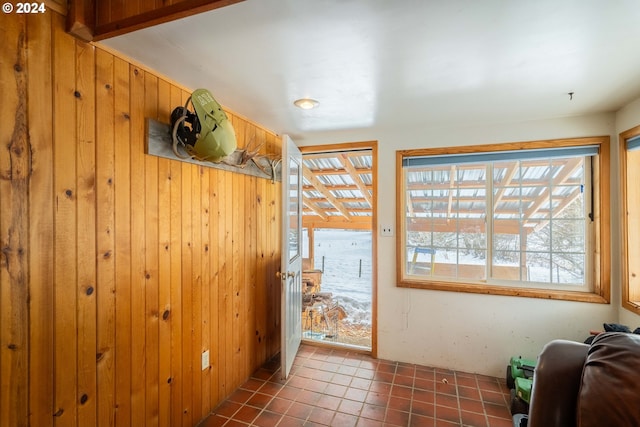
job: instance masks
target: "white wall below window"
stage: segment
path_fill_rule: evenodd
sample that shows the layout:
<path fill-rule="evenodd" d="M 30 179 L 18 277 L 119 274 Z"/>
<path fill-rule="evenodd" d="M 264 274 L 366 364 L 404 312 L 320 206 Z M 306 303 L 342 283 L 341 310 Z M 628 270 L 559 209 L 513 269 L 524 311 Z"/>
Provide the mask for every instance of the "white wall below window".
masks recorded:
<path fill-rule="evenodd" d="M 619 209 L 614 209 L 612 216 L 613 251 L 612 304 L 599 304 L 400 288 L 396 287 L 395 237 L 378 237 L 378 355 L 381 358 L 503 377 L 510 355 L 535 357 L 546 343 L 557 338 L 582 341 L 588 336 L 590 329 L 601 329 L 603 322 L 618 322 L 620 314 L 620 271 L 615 254 L 619 254 Z M 585 117 L 571 117 L 552 120 L 494 124 L 478 127 L 452 127 L 390 130 L 383 134 L 373 135 L 364 130 L 319 134 L 297 141 L 301 145 L 314 145 L 353 141 L 378 140 L 378 222 L 394 224 L 396 188 L 395 163 L 395 151 L 401 149 L 450 146 L 608 135 L 612 137 L 612 158 L 617 157 L 617 131 L 616 114 L 602 114 Z M 618 206 L 617 181 L 612 183 L 612 205 Z M 640 125 L 640 114 L 630 113 L 635 116 Z"/>

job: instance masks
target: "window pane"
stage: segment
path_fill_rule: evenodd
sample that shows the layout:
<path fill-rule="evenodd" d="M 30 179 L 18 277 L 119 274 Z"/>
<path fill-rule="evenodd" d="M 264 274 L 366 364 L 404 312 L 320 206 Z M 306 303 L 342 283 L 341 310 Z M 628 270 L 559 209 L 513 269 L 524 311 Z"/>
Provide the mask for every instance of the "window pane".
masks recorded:
<path fill-rule="evenodd" d="M 549 254 L 545 252 L 525 252 L 526 264 L 526 269 L 528 281 L 532 282 L 547 283 L 551 283 L 551 266 Z"/>
<path fill-rule="evenodd" d="M 300 232 L 300 223 L 301 207 L 298 196 L 301 189 L 299 188 L 300 176 L 300 165 L 296 159 L 292 158 L 291 157 L 289 167 L 289 212 L 286 213 L 289 217 L 288 243 L 289 249 L 289 259 L 292 260 L 300 254 L 300 243 L 301 239 Z"/>
<path fill-rule="evenodd" d="M 609 301 L 610 277 L 606 273 L 610 268 L 609 210 L 603 209 L 594 218 L 593 207 L 609 205 L 609 138 L 564 139 L 478 146 L 431 148 L 397 151 L 404 188 L 398 192 L 397 207 L 405 211 L 404 232 L 399 236 L 406 249 L 398 252 L 399 277 L 398 286 L 470 292 L 484 293 L 586 301 L 601 303 Z M 637 212 L 627 210 L 629 228 L 640 229 Z M 629 300 L 640 301 L 640 286 L 629 284 Z M 629 258 L 636 257 L 640 250 L 629 241 Z M 635 270 L 628 277 L 640 277 Z M 633 174 L 633 188 L 638 180 Z"/>
<path fill-rule="evenodd" d="M 493 188 L 494 201 L 493 228 L 494 233 L 492 278 L 503 280 L 516 280 L 525 282 L 560 283 L 574 283 L 575 278 L 570 280 L 562 270 L 568 268 L 572 263 L 550 264 L 552 258 L 576 260 L 581 257 L 583 264 L 579 269 L 584 270 L 585 236 L 584 181 L 583 158 L 563 159 L 542 159 L 499 163 L 494 166 L 494 178 L 498 179 Z M 584 277 L 582 272 L 575 277 Z"/>
<path fill-rule="evenodd" d="M 501 280 L 526 280 L 526 276 L 522 277 L 521 275 L 520 260 L 520 252 L 511 250 L 495 250 L 493 253 L 492 277 Z"/>
<path fill-rule="evenodd" d="M 581 220 L 554 220 L 552 223 L 552 229 L 551 246 L 553 252 L 570 253 L 583 253 L 585 245 L 584 237 L 584 221 L 580 219 Z"/>
<path fill-rule="evenodd" d="M 554 253 L 552 259 L 552 264 L 553 268 L 552 275 L 552 281 L 555 283 L 572 285 L 580 285 L 584 283 L 585 279 L 585 253 Z"/>
<path fill-rule="evenodd" d="M 530 252 L 539 252 L 547 254 L 550 254 L 551 250 L 550 231 L 551 227 L 548 221 L 540 222 L 540 225 L 544 225 L 540 229 L 536 228 L 532 228 L 532 231 L 526 235 L 526 241 L 524 244 L 524 250 Z"/>
<path fill-rule="evenodd" d="M 486 278 L 486 259 L 487 253 L 486 230 L 486 165 L 442 166 L 438 165 L 411 169 L 406 172 L 407 197 L 406 222 L 407 237 L 406 274 L 437 276 L 455 279 L 462 278 L 479 280 Z"/>
<path fill-rule="evenodd" d="M 406 169 L 407 203 L 407 231 L 406 274 L 418 276 L 423 275 L 454 279 L 486 280 L 511 281 L 523 284 L 533 282 L 537 283 L 584 284 L 586 244 L 585 173 L 583 157 L 519 160 L 503 160 L 481 164 L 467 163 L 456 165 L 428 165 Z M 491 236 L 487 235 L 486 215 L 491 217 Z"/>
<path fill-rule="evenodd" d="M 580 219 L 584 218 L 584 192 L 583 185 L 579 185 L 575 186 L 560 186 L 553 189 L 553 199 L 552 203 L 553 215 L 554 218 L 574 219 Z"/>

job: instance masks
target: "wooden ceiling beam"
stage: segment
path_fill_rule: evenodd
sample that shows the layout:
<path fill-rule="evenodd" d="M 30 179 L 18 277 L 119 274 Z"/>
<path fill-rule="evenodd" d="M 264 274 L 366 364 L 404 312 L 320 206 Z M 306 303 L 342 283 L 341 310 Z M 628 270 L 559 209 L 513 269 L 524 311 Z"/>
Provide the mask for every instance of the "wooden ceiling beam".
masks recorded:
<path fill-rule="evenodd" d="M 356 217 L 360 215 L 353 215 L 357 213 L 362 213 L 369 214 L 373 211 L 369 208 L 355 208 L 349 210 L 350 214 L 350 218 Z M 337 215 L 326 215 L 327 217 L 338 216 L 342 216 L 338 210 L 333 208 L 329 208 L 327 209 L 320 209 L 326 214 L 330 213 L 333 214 L 339 214 Z"/>
<path fill-rule="evenodd" d="M 348 191 L 355 191 L 359 189 L 356 185 L 342 184 L 331 185 L 331 189 L 337 191 L 341 190 Z M 303 191 L 316 191 L 315 187 L 312 185 L 303 185 Z M 372 186 L 370 185 L 366 185 L 365 188 L 372 188 Z"/>
<path fill-rule="evenodd" d="M 67 19 L 67 32 L 87 42 L 101 40 L 193 15 L 238 3 L 245 0 L 184 0 L 167 4 L 163 1 L 161 6 L 157 6 L 139 13 L 129 14 L 123 11 L 121 2 L 116 2 L 109 0 L 68 0 Z M 139 0 L 126 0 L 137 4 L 130 10 L 140 10 Z"/>
<path fill-rule="evenodd" d="M 305 206 L 314 213 L 319 216 L 324 220 L 328 220 L 328 217 L 323 209 L 318 206 L 317 204 L 312 201 L 308 199 L 304 198 L 303 201 L 304 206 Z"/>
<path fill-rule="evenodd" d="M 315 215 L 303 216 L 302 222 L 303 228 L 322 229 L 339 229 L 362 230 L 371 230 L 372 226 L 372 218 L 369 216 L 352 217 L 349 221 L 345 221 L 344 217 L 340 216 L 332 216 L 327 219 L 327 221 L 320 221 Z"/>
<path fill-rule="evenodd" d="M 426 202 L 446 203 L 450 199 L 447 196 L 443 197 L 437 197 L 431 198 L 422 196 L 422 197 L 413 196 L 412 199 L 415 203 L 428 203 Z M 515 196 L 505 197 L 502 198 L 502 202 L 506 203 L 509 202 L 522 202 L 527 203 L 536 200 L 535 196 L 531 195 L 526 197 L 519 197 Z M 484 203 L 487 201 L 485 197 L 476 197 L 469 196 L 465 197 L 459 197 L 454 200 L 467 203 L 472 203 L 476 202 L 480 203 Z"/>
<path fill-rule="evenodd" d="M 407 225 L 407 231 L 412 232 L 441 232 L 456 233 L 465 228 L 473 229 L 477 233 L 486 233 L 486 224 L 483 220 L 473 219 L 459 219 L 455 221 L 448 221 L 445 219 L 440 219 L 432 221 L 421 218 L 408 218 Z M 520 234 L 520 220 L 502 220 L 494 224 L 493 232 L 499 234 Z"/>
<path fill-rule="evenodd" d="M 343 155 L 339 157 L 345 169 L 349 174 L 354 181 L 356 185 L 370 206 L 373 205 L 372 197 L 364 182 L 360 178 L 356 169 L 346 155 L 342 154 Z"/>
<path fill-rule="evenodd" d="M 350 158 L 370 155 L 370 150 L 366 151 L 338 151 L 315 153 L 304 153 L 305 166 L 303 169 L 306 185 L 303 185 L 303 199 L 307 207 L 303 213 L 319 222 L 326 222 L 318 215 L 322 211 L 328 220 L 336 221 L 335 218 L 341 218 L 342 224 L 349 224 L 353 221 L 366 215 L 370 217 L 372 213 L 373 198 L 371 194 L 373 186 L 366 183 L 366 178 L 361 175 L 373 175 L 371 167 L 356 168 Z M 325 184 L 320 177 L 339 177 L 331 180 L 336 182 L 345 181 L 335 185 Z M 336 196 L 338 191 L 342 191 L 356 193 L 345 198 Z M 313 161 L 313 168 L 305 167 L 311 163 L 306 161 Z M 356 203 L 360 205 L 356 208 L 348 205 Z M 361 207 L 366 204 L 370 207 Z M 370 219 L 367 226 L 370 227 Z"/>
<path fill-rule="evenodd" d="M 579 189 L 577 188 L 567 196 L 563 198 L 562 202 L 557 206 L 553 213 L 554 215 L 558 215 L 568 207 L 575 199 L 579 197 L 580 193 Z M 550 221 L 548 219 L 539 222 L 535 227 L 535 231 L 538 231 L 545 227 Z"/>
<path fill-rule="evenodd" d="M 553 178 L 553 185 L 555 186 L 565 184 L 567 183 L 568 179 L 582 164 L 582 158 L 577 157 L 570 160 L 566 163 L 558 175 Z M 540 210 L 543 206 L 549 202 L 551 195 L 549 189 L 547 188 L 540 194 L 536 202 L 525 214 L 525 218 L 530 218 Z"/>
<path fill-rule="evenodd" d="M 504 182 L 498 191 L 494 198 L 493 205 L 494 203 L 494 210 L 498 205 L 501 201 L 506 191 L 506 187 L 510 185 L 515 175 L 518 170 L 518 163 L 514 162 L 510 166 L 507 170 L 505 176 Z"/>
<path fill-rule="evenodd" d="M 338 199 L 344 204 L 345 203 L 364 203 L 368 202 L 363 198 L 359 197 L 354 197 L 352 198 L 342 198 Z M 309 197 L 305 199 L 315 202 L 319 203 L 320 202 L 327 202 L 327 200 L 323 197 Z"/>
<path fill-rule="evenodd" d="M 97 0 L 69 0 L 66 19 L 66 28 L 67 32 L 76 37 L 87 42 L 93 41 L 95 33 L 96 5 Z"/>
<path fill-rule="evenodd" d="M 351 218 L 351 216 L 347 209 L 343 205 L 331 192 L 313 173 L 309 168 L 303 166 L 303 175 L 311 184 L 314 189 L 322 194 L 327 200 L 331 204 L 347 219 Z"/>
<path fill-rule="evenodd" d="M 352 174 L 345 169 L 321 169 L 313 171 L 317 176 L 322 175 L 345 175 Z M 370 174 L 372 173 L 371 169 L 367 168 L 353 168 L 353 176 L 357 176 L 366 174 Z"/>

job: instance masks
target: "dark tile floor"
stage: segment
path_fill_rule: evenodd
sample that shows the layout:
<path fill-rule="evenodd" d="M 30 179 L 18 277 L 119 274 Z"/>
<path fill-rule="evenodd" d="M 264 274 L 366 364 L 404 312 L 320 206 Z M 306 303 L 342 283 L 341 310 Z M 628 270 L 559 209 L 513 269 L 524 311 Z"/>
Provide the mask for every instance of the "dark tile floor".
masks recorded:
<path fill-rule="evenodd" d="M 231 426 L 334 426 L 339 427 L 362 426 L 453 426 L 512 427 L 509 409 L 509 392 L 503 379 L 480 375 L 375 359 L 362 354 L 345 350 L 302 345 L 294 363 L 291 374 L 286 382 L 280 379 L 279 365 L 276 361 L 268 363 L 253 374 L 251 378 L 216 408 L 198 427 Z"/>

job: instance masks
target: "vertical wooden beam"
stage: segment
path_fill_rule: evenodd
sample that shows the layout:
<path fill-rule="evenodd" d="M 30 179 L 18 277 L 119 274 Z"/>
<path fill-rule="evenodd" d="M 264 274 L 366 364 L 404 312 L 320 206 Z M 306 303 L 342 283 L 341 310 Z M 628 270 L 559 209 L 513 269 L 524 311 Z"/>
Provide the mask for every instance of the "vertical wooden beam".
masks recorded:
<path fill-rule="evenodd" d="M 53 360 L 54 346 L 53 335 L 54 313 L 53 309 L 54 257 L 54 240 L 53 217 L 54 208 L 53 169 L 53 131 L 50 125 L 53 114 L 51 102 L 40 102 L 45 97 L 52 97 L 52 12 L 44 15 L 28 15 L 27 20 L 27 38 L 28 70 L 39 70 L 28 74 L 28 88 L 29 104 L 38 108 L 29 108 L 28 117 L 32 156 L 38 160 L 32 163 L 32 174 L 29 191 L 30 252 L 37 247 L 38 257 L 30 256 L 30 324 L 29 415 L 29 423 L 33 426 L 52 427 L 54 418 L 52 417 L 54 381 L 53 376 L 54 371 Z M 14 119 L 1 113 L 0 118 Z M 8 104 L 5 93 L 2 105 Z M 11 129 L 1 124 L 0 129 Z"/>
<path fill-rule="evenodd" d="M 171 238 L 171 160 L 159 158 L 158 163 L 158 262 L 158 304 L 160 320 L 159 333 L 159 426 L 166 427 L 171 426 L 171 368 L 172 354 L 171 331 L 172 317 L 171 308 L 171 253 L 172 249 Z M 169 122 L 171 95 L 171 87 L 166 81 L 160 80 L 158 88 L 158 121 Z"/>
<path fill-rule="evenodd" d="M 182 371 L 183 360 L 182 355 L 183 338 L 182 331 L 183 316 L 182 303 L 182 205 L 182 163 L 177 161 L 171 161 L 170 168 L 170 213 L 170 245 L 171 249 L 170 258 L 171 267 L 170 290 L 171 308 L 170 312 L 171 328 L 171 426 L 181 426 L 182 422 L 184 381 Z M 181 92 L 175 87 L 171 87 L 171 105 L 182 105 Z"/>
<path fill-rule="evenodd" d="M 76 102 L 76 132 L 77 138 L 76 151 L 77 235 L 76 239 L 78 255 L 77 260 L 77 282 L 78 372 L 78 425 L 96 425 L 96 395 L 97 391 L 96 350 L 96 240 L 96 200 L 95 183 L 96 179 L 95 136 L 95 75 L 94 46 L 76 40 L 76 82 L 74 95 Z"/>
<path fill-rule="evenodd" d="M 55 238 L 55 275 L 54 279 L 55 293 L 55 387 L 54 391 L 55 401 L 53 410 L 54 422 L 57 427 L 77 425 L 77 406 L 78 402 L 77 389 L 78 350 L 77 293 L 77 210 L 76 149 L 77 138 L 76 129 L 76 114 L 75 61 L 75 41 L 64 32 L 61 21 L 54 26 L 54 111 L 53 115 L 54 143 Z M 64 18 L 56 16 L 56 22 Z"/>
<path fill-rule="evenodd" d="M 272 239 L 269 243 L 269 263 L 270 267 L 267 278 L 271 297 L 271 305 L 273 308 L 271 315 L 270 324 L 271 328 L 270 333 L 271 338 L 270 351 L 273 355 L 279 351 L 281 344 L 281 293 L 281 289 L 282 283 L 280 279 L 276 278 L 275 273 L 280 270 L 280 261 L 282 256 L 288 256 L 281 253 L 282 239 L 281 225 L 282 205 L 282 196 L 281 185 L 275 183 L 270 186 L 269 197 L 269 205 L 268 226 L 271 231 Z M 275 136 L 269 135 L 268 141 L 269 141 L 270 152 L 275 152 L 282 153 L 281 141 L 276 141 Z M 289 166 L 282 164 L 283 168 Z"/>
<path fill-rule="evenodd" d="M 246 376 L 250 375 L 256 363 L 257 358 L 256 349 L 256 296 L 255 292 L 256 268 L 257 259 L 256 254 L 256 202 L 255 204 L 257 178 L 252 176 L 245 177 L 245 218 L 248 220 L 245 228 L 245 265 L 247 265 L 245 281 L 246 285 L 246 290 L 245 303 L 247 320 L 246 318 L 245 369 Z M 253 141 L 258 145 L 260 141 L 256 140 L 257 136 L 255 127 L 248 122 L 245 131 L 245 141 Z"/>
<path fill-rule="evenodd" d="M 132 343 L 131 322 L 131 284 L 132 280 L 131 263 L 131 174 L 130 131 L 131 123 L 129 99 L 130 93 L 129 64 L 116 57 L 114 64 L 114 139 L 115 145 L 114 149 L 115 227 L 115 286 L 116 290 L 115 299 L 116 330 L 115 359 L 115 425 L 119 427 L 131 426 L 131 396 L 132 372 L 131 347 Z"/>
<path fill-rule="evenodd" d="M 201 419 L 201 387 L 202 381 L 201 354 L 204 350 L 201 341 L 202 321 L 201 317 L 202 279 L 202 258 L 203 254 L 201 226 L 202 219 L 201 208 L 201 182 L 203 170 L 203 166 L 191 166 L 191 202 L 192 236 L 191 240 L 192 256 L 191 260 L 192 266 L 192 291 L 190 305 L 191 328 L 192 334 L 190 343 L 191 347 L 192 369 L 191 390 L 192 400 L 190 416 L 194 424 Z"/>
<path fill-rule="evenodd" d="M 158 255 L 158 306 L 159 324 L 158 371 L 159 390 L 158 401 L 159 406 L 158 423 L 160 427 L 170 427 L 171 401 L 171 361 L 172 357 L 171 334 L 171 300 L 170 296 L 171 266 L 170 198 L 171 178 L 170 161 L 166 159 L 158 159 Z"/>
<path fill-rule="evenodd" d="M 234 390 L 244 377 L 243 355 L 245 351 L 244 344 L 246 310 L 243 303 L 245 298 L 245 267 L 243 257 L 246 243 L 244 229 L 245 231 L 246 219 L 244 209 L 244 176 L 232 173 L 232 183 L 230 187 L 232 203 L 230 211 L 234 213 L 231 219 L 232 230 L 231 243 L 232 247 L 231 258 L 233 275 L 231 283 L 232 287 L 232 320 L 233 324 L 232 341 L 232 347 L 233 373 L 232 382 Z M 234 117 L 233 123 L 238 139 L 238 146 L 247 146 L 244 137 L 244 122 Z"/>
<path fill-rule="evenodd" d="M 218 301 L 219 304 L 218 309 L 219 329 L 220 339 L 218 343 L 219 371 L 219 395 L 222 400 L 229 394 L 228 385 L 228 379 L 230 375 L 231 365 L 227 353 L 227 338 L 231 338 L 228 332 L 231 324 L 228 306 L 229 297 L 227 275 L 227 269 L 229 258 L 227 258 L 227 249 L 228 235 L 226 219 L 227 193 L 227 172 L 219 170 L 217 173 L 218 179 L 217 184 L 219 199 L 217 216 L 218 234 L 218 257 L 219 261 L 218 278 L 218 290 L 219 294 Z"/>
<path fill-rule="evenodd" d="M 98 380 L 97 423 L 98 427 L 111 427 L 115 425 L 115 325 L 116 319 L 115 244 L 115 95 L 114 68 L 114 59 L 112 55 L 96 48 L 96 200 L 97 214 L 96 218 L 97 262 L 96 302 L 97 306 L 97 345 L 96 356 Z"/>
<path fill-rule="evenodd" d="M 154 156 L 143 155 L 144 171 L 144 192 L 145 206 L 144 215 L 145 231 L 144 236 L 145 258 L 145 306 L 144 310 L 145 322 L 145 355 L 146 369 L 145 373 L 146 381 L 145 393 L 146 415 L 146 425 L 150 427 L 158 426 L 159 420 L 159 354 L 161 350 L 161 344 L 159 340 L 159 307 L 158 272 L 159 268 L 158 259 L 159 255 L 158 232 L 159 227 L 158 196 L 158 158 Z M 144 87 L 144 124 L 147 117 L 156 118 L 158 114 L 158 78 L 151 73 L 145 72 Z M 144 143 L 137 148 L 144 153 Z M 145 137 L 144 132 L 141 137 Z"/>
<path fill-rule="evenodd" d="M 182 380 L 183 398 L 181 414 L 181 426 L 186 427 L 191 427 L 193 423 L 192 415 L 193 395 L 192 391 L 193 367 L 193 350 L 192 345 L 193 329 L 191 312 L 194 281 L 192 265 L 193 253 L 193 227 L 192 223 L 193 215 L 192 192 L 192 177 L 191 168 L 196 166 L 186 163 L 180 162 L 182 173 L 182 215 L 181 221 L 182 231 Z"/>
<path fill-rule="evenodd" d="M 257 206 L 256 202 L 258 178 L 253 176 L 245 177 L 245 181 L 249 184 L 249 188 L 245 190 L 246 198 L 246 209 L 245 214 L 249 221 L 247 228 L 248 236 L 244 237 L 248 244 L 248 250 L 245 255 L 245 264 L 249 266 L 246 279 L 247 286 L 246 305 L 247 324 L 246 331 L 246 375 L 249 376 L 257 364 L 257 335 L 258 327 L 256 319 L 256 305 L 263 305 L 256 301 L 256 291 L 257 287 L 256 283 L 257 273 L 256 269 L 258 260 L 256 247 L 257 243 L 256 216 Z"/>
<path fill-rule="evenodd" d="M 29 378 L 28 374 L 29 360 L 29 315 L 28 311 L 29 285 L 29 192 L 31 173 L 32 150 L 28 129 L 28 91 L 26 19 L 7 15 L 0 20 L 5 43 L 0 58 L 4 65 L 0 73 L 0 81 L 6 90 L 3 94 L 0 122 L 2 126 L 2 157 L 0 173 L 0 183 L 2 211 L 0 218 L 0 284 L 2 288 L 0 295 L 1 306 L 0 317 L 1 330 L 0 335 L 0 359 L 1 363 L 0 384 L 2 388 L 0 402 L 0 424 L 26 427 L 28 414 Z"/>
<path fill-rule="evenodd" d="M 243 206 L 244 202 L 243 198 L 237 196 L 233 198 L 233 208 L 234 216 L 232 222 L 232 252 L 233 276 L 232 283 L 233 317 L 232 349 L 233 367 L 233 379 L 232 383 L 234 389 L 239 385 L 244 376 L 244 365 L 242 357 L 245 351 L 244 346 L 245 324 L 246 312 L 244 304 L 245 294 L 245 275 L 243 259 L 245 241 L 244 236 L 245 219 Z M 244 195 L 244 178 L 237 174 L 232 174 L 233 180 L 231 193 L 234 195 Z"/>
<path fill-rule="evenodd" d="M 225 381 L 227 394 L 231 393 L 236 387 L 236 380 L 238 373 L 236 354 L 238 338 L 237 318 L 238 304 L 236 296 L 237 286 L 237 258 L 234 249 L 234 243 L 237 238 L 236 233 L 237 222 L 233 219 L 239 216 L 237 198 L 232 197 L 237 189 L 237 184 L 234 180 L 234 174 L 227 172 L 225 178 L 225 184 L 222 190 L 225 194 L 225 205 L 222 209 L 226 227 L 224 235 L 225 245 L 225 269 L 226 273 L 225 282 L 226 314 L 224 335 L 226 343 L 225 351 L 226 361 Z M 237 132 L 238 146 L 244 146 L 243 133 Z M 228 115 L 235 129 L 236 123 L 234 115 Z"/>
<path fill-rule="evenodd" d="M 220 327 L 221 321 L 218 309 L 219 305 L 219 262 L 220 258 L 219 249 L 219 228 L 218 224 L 220 207 L 219 206 L 219 196 L 220 188 L 217 187 L 219 171 L 212 169 L 209 174 L 210 186 L 210 234 L 210 250 L 211 254 L 210 275 L 210 302 L 209 306 L 210 332 L 210 342 L 215 344 L 211 347 L 210 356 L 211 366 L 210 389 L 210 404 L 213 409 L 220 399 L 219 385 L 219 381 L 221 373 L 218 347 L 221 340 Z"/>
<path fill-rule="evenodd" d="M 143 143 L 144 135 L 144 128 L 145 72 L 137 67 L 132 65 L 129 70 L 130 82 L 130 115 L 131 119 L 130 134 L 130 157 L 131 235 L 131 281 L 130 285 L 131 299 L 131 326 L 132 340 L 130 349 L 132 366 L 131 377 L 131 425 L 146 425 L 146 366 L 147 362 L 146 347 L 146 319 L 145 306 L 147 273 L 145 267 L 146 258 L 145 235 L 145 163 Z"/>
<path fill-rule="evenodd" d="M 257 180 L 254 199 L 255 207 L 252 214 L 255 215 L 255 236 L 256 241 L 255 258 L 255 314 L 256 330 L 255 334 L 256 346 L 256 354 L 257 360 L 266 360 L 267 350 L 266 346 L 267 342 L 267 290 L 265 285 L 266 279 L 265 245 L 267 244 L 269 238 L 265 224 L 266 210 L 265 206 L 266 202 L 266 188 L 271 182 L 267 180 Z M 264 131 L 259 131 L 257 137 L 260 142 L 265 141 L 265 135 Z"/>
<path fill-rule="evenodd" d="M 308 228 L 308 238 L 310 267 L 311 269 L 315 269 L 315 230 L 314 226 L 312 226 Z"/>
<path fill-rule="evenodd" d="M 211 384 L 211 348 L 212 344 L 210 338 L 210 318 L 209 314 L 211 310 L 210 302 L 211 290 L 211 240 L 210 225 L 211 211 L 210 180 L 211 168 L 200 168 L 201 194 L 201 244 L 202 260 L 201 269 L 202 273 L 200 307 L 196 307 L 196 310 L 200 308 L 201 342 L 201 349 L 209 351 L 209 367 L 201 371 L 201 385 L 200 390 L 201 402 L 199 410 L 201 418 L 210 412 L 212 408 L 210 400 Z"/>

